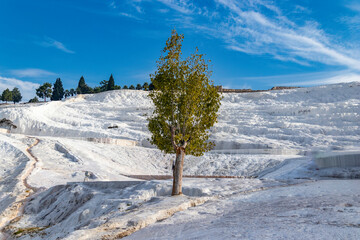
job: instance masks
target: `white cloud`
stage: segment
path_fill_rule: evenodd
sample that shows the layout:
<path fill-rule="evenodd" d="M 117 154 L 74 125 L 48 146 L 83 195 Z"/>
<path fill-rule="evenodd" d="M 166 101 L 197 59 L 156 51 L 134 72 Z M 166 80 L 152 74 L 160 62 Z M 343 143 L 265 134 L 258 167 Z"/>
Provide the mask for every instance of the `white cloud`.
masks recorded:
<path fill-rule="evenodd" d="M 223 36 L 222 38 L 227 42 L 230 49 L 251 54 L 267 54 L 271 55 L 276 59 L 284 61 L 292 61 L 304 65 L 309 65 L 310 62 L 318 62 L 329 65 L 333 65 L 344 66 L 353 69 L 360 70 L 360 60 L 358 57 L 349 55 L 349 50 L 342 46 L 332 43 L 331 39 L 320 29 L 318 28 L 319 24 L 315 22 L 307 22 L 302 26 L 298 25 L 284 16 L 280 15 L 281 11 L 277 10 L 275 15 L 264 14 L 257 9 L 261 8 L 251 8 L 249 5 L 245 8 L 235 1 L 229 0 L 217 0 L 217 2 L 230 11 L 229 17 L 226 22 L 222 23 L 222 27 L 219 31 L 218 36 Z M 264 4 L 260 1 L 259 5 Z"/>
<path fill-rule="evenodd" d="M 308 86 L 319 85 L 332 84 L 339 83 L 356 82 L 360 82 L 360 74 L 354 73 L 349 73 L 345 74 L 341 74 L 329 77 L 318 78 L 313 80 L 300 81 L 298 82 L 285 83 L 285 85 L 292 86 Z"/>
<path fill-rule="evenodd" d="M 124 12 L 120 12 L 118 13 L 120 17 L 121 16 L 122 16 L 130 18 L 137 20 L 141 20 L 141 18 L 139 18 L 131 14 Z"/>
<path fill-rule="evenodd" d="M 181 13 L 185 14 L 189 14 L 193 12 L 193 10 L 192 10 L 194 6 L 193 5 L 190 1 L 182 0 L 177 0 L 179 1 L 173 0 L 157 0 L 160 2 L 164 4 L 170 8 Z"/>
<path fill-rule="evenodd" d="M 58 49 L 62 51 L 67 53 L 74 54 L 75 52 L 69 49 L 62 43 L 56 40 L 49 37 L 45 37 L 43 42 L 37 42 L 40 46 L 47 47 L 53 47 Z"/>
<path fill-rule="evenodd" d="M 286 13 L 271 1 L 261 0 L 246 0 L 242 1 L 230 0 L 216 0 L 206 3 L 215 3 L 213 8 L 205 7 L 200 7 L 200 2 L 196 2 L 184 0 L 156 0 L 181 14 L 181 17 L 176 16 L 171 19 L 183 27 L 191 28 L 213 37 L 221 39 L 226 43 L 226 48 L 250 54 L 261 55 L 269 55 L 276 59 L 283 61 L 289 61 L 308 66 L 315 62 L 328 65 L 343 66 L 350 69 L 360 70 L 360 58 L 356 53 L 360 50 L 351 48 L 352 43 L 340 43 L 327 34 L 320 28 L 320 24 L 315 21 L 306 21 L 300 24 L 288 18 Z M 309 13 L 311 11 L 300 5 L 294 5 L 290 12 L 297 11 L 305 11 Z M 353 4 L 348 6 L 355 10 L 360 9 L 360 4 Z M 136 2 L 139 4 L 145 0 Z M 219 17 L 214 18 L 214 14 Z"/>
<path fill-rule="evenodd" d="M 260 81 L 267 82 L 270 87 L 269 83 L 273 84 L 270 86 L 309 86 L 331 84 L 347 82 L 360 82 L 360 73 L 347 70 L 342 71 L 324 72 L 307 73 L 295 74 L 277 75 L 269 76 L 247 77 L 243 77 L 234 79 L 228 79 L 234 81 L 238 81 L 238 80 L 250 82 L 253 81 Z"/>
<path fill-rule="evenodd" d="M 169 11 L 169 9 L 167 9 L 161 8 L 163 9 L 159 9 L 157 10 L 161 13 L 168 13 Z"/>
<path fill-rule="evenodd" d="M 109 4 L 109 7 L 115 9 L 117 8 L 115 1 L 111 1 Z"/>
<path fill-rule="evenodd" d="M 39 87 L 39 84 L 33 83 L 33 82 L 18 80 L 20 79 L 10 78 L 0 76 L 0 90 L 1 92 L 7 88 L 9 88 L 11 91 L 14 87 L 18 87 L 22 95 L 23 96 L 22 101 L 27 101 L 35 96 L 35 89 Z"/>
<path fill-rule="evenodd" d="M 360 3 L 354 2 L 351 3 L 346 5 L 346 7 L 347 7 L 353 11 L 358 12 L 360 13 Z"/>
<path fill-rule="evenodd" d="M 32 68 L 28 68 L 26 69 L 18 69 L 10 70 L 9 72 L 13 75 L 20 78 L 25 77 L 42 77 L 51 76 L 55 75 L 55 73 L 41 69 Z"/>

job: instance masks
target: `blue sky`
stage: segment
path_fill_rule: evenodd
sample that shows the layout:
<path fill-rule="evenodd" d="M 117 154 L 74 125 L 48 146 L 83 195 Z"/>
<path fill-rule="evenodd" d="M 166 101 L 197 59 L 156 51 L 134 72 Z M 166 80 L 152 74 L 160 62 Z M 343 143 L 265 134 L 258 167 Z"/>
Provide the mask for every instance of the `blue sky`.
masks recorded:
<path fill-rule="evenodd" d="M 26 100 L 35 96 L 35 88 L 40 84 L 46 82 L 53 83 L 60 76 L 66 89 L 76 88 L 79 78 L 83 75 L 87 83 L 93 87 L 113 73 L 116 84 L 121 86 L 149 82 L 149 74 L 156 70 L 156 62 L 173 28 L 184 34 L 183 51 L 184 58 L 193 52 L 196 47 L 211 60 L 212 78 L 217 85 L 234 88 L 267 89 L 277 85 L 307 86 L 339 82 L 360 81 L 360 1 L 347 0 L 343 1 L 318 1 L 304 0 L 300 1 L 282 0 L 278 1 L 256 0 L 199 0 L 195 1 L 181 0 L 38 0 L 0 0 L 0 91 L 6 88 L 20 87 Z"/>

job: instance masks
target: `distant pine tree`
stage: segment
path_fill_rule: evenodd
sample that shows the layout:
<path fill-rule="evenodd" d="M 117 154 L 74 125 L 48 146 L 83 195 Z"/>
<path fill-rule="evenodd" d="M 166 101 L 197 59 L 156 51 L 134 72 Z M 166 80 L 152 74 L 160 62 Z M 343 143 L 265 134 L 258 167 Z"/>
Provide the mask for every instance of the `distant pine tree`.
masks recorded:
<path fill-rule="evenodd" d="M 145 82 L 142 87 L 144 89 L 142 90 L 148 91 L 149 89 L 149 84 L 146 82 Z"/>
<path fill-rule="evenodd" d="M 36 97 L 34 97 L 34 98 L 29 100 L 29 103 L 38 103 L 39 101 L 40 100 Z"/>
<path fill-rule="evenodd" d="M 129 89 L 134 90 L 135 89 L 134 85 L 130 85 Z"/>
<path fill-rule="evenodd" d="M 128 87 L 129 86 L 125 85 L 124 84 L 123 89 L 128 89 Z"/>
<path fill-rule="evenodd" d="M 114 90 L 115 88 L 115 84 L 114 79 L 112 73 L 111 75 L 108 82 L 107 90 L 109 91 L 110 90 Z"/>
<path fill-rule="evenodd" d="M 141 84 L 137 84 L 136 89 L 138 90 L 142 90 L 142 88 Z"/>
<path fill-rule="evenodd" d="M 110 82 L 106 80 L 102 80 L 100 83 L 100 91 L 102 92 L 107 91 L 108 87 L 108 82 Z"/>
<path fill-rule="evenodd" d="M 154 83 L 150 83 L 149 88 L 150 91 L 154 90 L 155 88 L 153 84 Z"/>
<path fill-rule="evenodd" d="M 64 90 L 62 82 L 60 78 L 57 78 L 54 84 L 53 88 L 53 92 L 51 98 L 52 101 L 62 100 L 62 99 L 64 96 Z"/>
<path fill-rule="evenodd" d="M 4 90 L 1 96 L 1 100 L 6 102 L 7 103 L 8 101 L 12 101 L 13 100 L 12 96 L 12 92 L 7 88 L 8 89 Z"/>
<path fill-rule="evenodd" d="M 73 96 L 77 93 L 76 92 L 72 87 L 70 90 L 70 95 Z"/>
<path fill-rule="evenodd" d="M 78 94 L 82 94 L 84 92 L 81 92 L 85 89 L 86 85 L 85 80 L 83 76 L 81 76 L 81 77 L 78 84 L 77 91 Z"/>
<path fill-rule="evenodd" d="M 86 84 L 85 81 L 84 77 L 82 75 L 79 81 L 78 86 L 76 90 L 77 93 L 80 94 L 88 94 L 93 92 L 93 89 Z"/>
<path fill-rule="evenodd" d="M 65 90 L 64 97 L 65 95 L 65 99 L 71 95 L 69 90 Z"/>
<path fill-rule="evenodd" d="M 93 87 L 93 92 L 96 93 L 104 92 L 100 89 L 102 88 L 98 86 L 94 88 Z"/>
<path fill-rule="evenodd" d="M 16 86 L 12 91 L 12 100 L 14 103 L 15 104 L 16 102 L 20 102 L 22 98 L 22 96 L 18 88 Z"/>

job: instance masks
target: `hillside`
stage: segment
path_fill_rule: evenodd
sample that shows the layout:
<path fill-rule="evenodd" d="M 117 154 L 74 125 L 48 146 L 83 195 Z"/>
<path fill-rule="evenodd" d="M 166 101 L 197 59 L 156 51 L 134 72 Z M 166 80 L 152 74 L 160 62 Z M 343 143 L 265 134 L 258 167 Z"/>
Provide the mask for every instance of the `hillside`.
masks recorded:
<path fill-rule="evenodd" d="M 214 237 L 221 240 L 221 236 L 206 229 L 213 229 L 226 232 L 232 228 L 231 219 L 242 222 L 245 230 L 232 230 L 228 238 L 265 238 L 268 231 L 277 227 L 273 222 L 284 228 L 270 238 L 294 238 L 293 232 L 285 228 L 290 220 L 289 229 L 296 229 L 297 225 L 309 228 L 306 237 L 336 234 L 351 239 L 360 234 L 358 227 L 360 223 L 354 214 L 359 213 L 360 203 L 354 199 L 360 197 L 360 192 L 356 187 L 360 180 L 342 180 L 349 189 L 344 188 L 335 180 L 326 180 L 335 176 L 345 178 L 359 176 L 359 168 L 337 169 L 318 169 L 313 160 L 318 152 L 341 151 L 360 151 L 360 82 L 353 82 L 315 87 L 248 93 L 224 93 L 218 122 L 211 130 L 211 140 L 217 144 L 213 150 L 201 157 L 186 156 L 184 170 L 185 175 L 228 176 L 239 176 L 251 178 L 218 179 L 184 179 L 184 196 L 169 199 L 171 180 L 140 181 L 133 175 L 170 175 L 173 156 L 164 154 L 149 144 L 146 118 L 152 113 L 152 106 L 146 91 L 118 90 L 89 95 L 82 95 L 63 101 L 0 107 L 0 118 L 10 119 L 18 127 L 9 134 L 0 133 L 0 227 L 4 236 L 25 239 L 112 239 L 118 236 L 125 236 L 148 225 L 153 225 L 129 236 L 129 239 L 144 239 L 153 235 L 153 239 L 170 239 L 169 233 L 176 230 L 168 226 L 174 223 L 183 227 L 183 231 L 173 238 L 180 239 Z M 254 208 L 260 216 L 246 224 L 240 214 L 250 217 Z M 266 212 L 258 210 L 266 202 L 272 214 L 270 219 L 266 217 Z M 210 220 L 202 222 L 200 229 L 194 229 L 195 223 L 203 220 L 202 215 Z M 322 227 L 318 233 L 314 233 L 315 222 L 319 222 Z M 220 224 L 216 218 L 216 214 L 222 214 L 222 220 L 229 224 Z M 250 234 L 259 224 L 264 226 L 257 234 Z M 290 209 L 282 199 L 290 198 Z M 346 226 L 351 226 L 346 235 L 342 229 Z M 320 210 L 325 207 L 331 211 L 326 213 Z M 324 188 L 320 193 L 313 190 L 318 188 Z M 84 184 L 85 173 L 90 176 Z M 336 223 L 340 230 L 331 227 Z M 313 199 L 314 205 L 305 198 Z M 310 214 L 313 210 L 318 215 Z"/>
<path fill-rule="evenodd" d="M 304 88 L 254 93 L 224 93 L 218 122 L 212 130 L 212 139 L 217 142 L 217 149 L 230 148 L 291 148 L 300 149 L 338 147 L 344 147 L 358 143 L 359 132 L 359 111 L 360 88 L 359 83 L 347 83 L 308 88 Z M 18 126 L 17 133 L 45 136 L 72 137 L 105 137 L 129 139 L 141 142 L 150 137 L 146 125 L 146 117 L 150 115 L 152 111 L 151 103 L 147 97 L 147 91 L 117 90 L 93 95 L 85 95 L 65 101 L 11 108 L 0 109 L 1 116 L 10 119 Z M 108 129 L 109 126 L 119 126 L 115 129 Z"/>

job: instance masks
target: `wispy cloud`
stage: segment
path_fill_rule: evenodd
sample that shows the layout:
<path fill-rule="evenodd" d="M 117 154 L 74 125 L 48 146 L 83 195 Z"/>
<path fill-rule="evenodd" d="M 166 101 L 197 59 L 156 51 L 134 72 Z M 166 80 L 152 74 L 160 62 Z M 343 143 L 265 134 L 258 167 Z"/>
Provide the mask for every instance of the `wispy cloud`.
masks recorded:
<path fill-rule="evenodd" d="M 194 6 L 190 1 L 182 0 L 178 1 L 174 0 L 157 0 L 160 2 L 164 4 L 170 8 L 181 13 L 188 14 L 189 14 L 193 12 Z"/>
<path fill-rule="evenodd" d="M 354 73 L 350 73 L 346 74 L 341 74 L 329 77 L 318 78 L 313 80 L 309 80 L 296 82 L 283 83 L 286 85 L 291 86 L 310 86 L 317 85 L 332 84 L 339 83 L 356 82 L 360 82 L 360 74 Z"/>
<path fill-rule="evenodd" d="M 67 53 L 74 54 L 75 52 L 69 49 L 61 42 L 49 37 L 44 37 L 44 40 L 39 42 L 35 42 L 39 45 L 45 47 L 53 47 Z"/>
<path fill-rule="evenodd" d="M 353 11 L 358 12 L 360 13 L 360 3 L 354 1 L 354 2 L 347 4 L 346 7 L 347 7 Z"/>
<path fill-rule="evenodd" d="M 143 20 L 141 18 L 137 17 L 134 15 L 124 12 L 120 12 L 118 13 L 120 17 L 121 16 L 131 18 L 137 20 Z"/>
<path fill-rule="evenodd" d="M 117 8 L 115 1 L 111 1 L 109 4 L 109 7 L 115 9 Z"/>
<path fill-rule="evenodd" d="M 196 1 L 183 0 L 179 1 L 171 0 L 157 0 L 157 2 L 162 4 L 173 10 L 178 12 L 181 16 L 178 15 L 170 17 L 169 22 L 173 21 L 177 22 L 180 26 L 193 29 L 215 38 L 223 39 L 226 48 L 232 50 L 254 55 L 268 55 L 280 61 L 293 62 L 303 65 L 309 66 L 315 63 L 320 63 L 328 65 L 343 66 L 349 69 L 360 70 L 360 57 L 355 53 L 359 51 L 351 48 L 351 43 L 336 40 L 321 29 L 321 25 L 315 21 L 302 19 L 298 21 L 299 16 L 291 19 L 292 14 L 286 14 L 285 10 L 281 9 L 273 1 L 259 0 L 247 0 L 243 1 L 231 0 L 220 0 L 206 1 L 206 5 L 200 1 Z M 311 13 L 311 10 L 299 5 L 295 5 L 290 9 L 286 10 L 291 13 L 304 12 Z M 354 10 L 360 9 L 360 4 L 352 4 L 350 7 Z M 140 4 L 146 0 L 138 0 L 137 3 Z"/>
<path fill-rule="evenodd" d="M 352 14 L 350 15 L 346 15 L 339 18 L 340 22 L 347 24 L 348 28 L 352 31 L 357 35 L 358 35 L 358 31 L 360 30 L 360 3 L 357 3 L 353 2 L 346 5 L 344 6 L 346 7 L 352 11 Z"/>
<path fill-rule="evenodd" d="M 332 43 L 331 39 L 319 27 L 319 23 L 312 21 L 305 22 L 305 25 L 299 25 L 282 15 L 280 10 L 274 10 L 270 13 L 265 14 L 261 12 L 263 6 L 261 0 L 255 8 L 241 6 L 235 1 L 230 1 L 217 0 L 224 8 L 229 10 L 231 16 L 228 20 L 228 22 L 222 23 L 223 28 L 219 30 L 224 38 L 230 49 L 251 54 L 266 54 L 271 55 L 276 59 L 295 62 L 306 66 L 312 62 L 319 62 L 324 64 L 344 66 L 353 69 L 360 70 L 360 60 L 354 56 L 352 56 L 341 50 L 346 47 Z M 266 9 L 271 9 L 267 4 Z"/>
<path fill-rule="evenodd" d="M 169 9 L 162 8 L 157 10 L 161 13 L 168 13 L 169 11 Z"/>
<path fill-rule="evenodd" d="M 297 74 L 277 75 L 269 76 L 247 77 L 243 77 L 229 80 L 237 82 L 238 80 L 250 82 L 255 81 L 267 82 L 269 87 L 275 86 L 311 86 L 318 85 L 331 84 L 345 82 L 360 82 L 360 73 L 354 72 L 350 70 L 345 70 L 341 71 L 325 72 L 305 73 Z"/>
<path fill-rule="evenodd" d="M 41 69 L 31 68 L 28 68 L 24 69 L 14 69 L 9 71 L 10 73 L 11 74 L 17 77 L 21 77 L 19 78 L 26 77 L 44 77 L 56 75 L 55 73 Z"/>
<path fill-rule="evenodd" d="M 39 87 L 39 84 L 27 81 L 23 81 L 15 78 L 9 78 L 0 76 L 0 89 L 2 90 L 6 90 L 4 89 L 9 88 L 11 91 L 14 87 L 18 87 L 23 97 L 22 101 L 27 101 L 35 96 L 35 89 Z"/>

